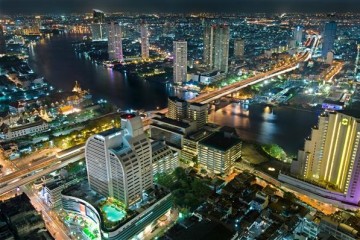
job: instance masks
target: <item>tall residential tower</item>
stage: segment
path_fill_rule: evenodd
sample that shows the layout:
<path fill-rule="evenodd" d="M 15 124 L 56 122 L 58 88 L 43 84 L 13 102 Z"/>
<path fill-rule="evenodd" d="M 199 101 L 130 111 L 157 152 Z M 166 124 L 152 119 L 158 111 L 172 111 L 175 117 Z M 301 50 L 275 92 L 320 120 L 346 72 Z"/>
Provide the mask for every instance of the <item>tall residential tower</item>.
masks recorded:
<path fill-rule="evenodd" d="M 145 21 L 142 21 L 140 26 L 141 42 L 141 54 L 142 58 L 149 58 L 149 38 L 148 27 Z"/>
<path fill-rule="evenodd" d="M 108 27 L 108 50 L 109 60 L 116 60 L 122 62 L 124 59 L 123 55 L 122 42 L 122 38 L 121 27 L 119 23 L 117 23 L 111 22 Z"/>
<path fill-rule="evenodd" d="M 204 54 L 203 58 L 205 64 L 209 70 L 219 70 L 225 72 L 229 71 L 228 70 L 229 46 L 230 30 L 227 25 L 214 25 L 210 26 L 206 26 L 204 33 Z"/>
<path fill-rule="evenodd" d="M 174 59 L 173 68 L 173 79 L 174 83 L 181 83 L 186 81 L 187 79 L 187 42 L 185 41 L 174 41 L 173 44 Z"/>

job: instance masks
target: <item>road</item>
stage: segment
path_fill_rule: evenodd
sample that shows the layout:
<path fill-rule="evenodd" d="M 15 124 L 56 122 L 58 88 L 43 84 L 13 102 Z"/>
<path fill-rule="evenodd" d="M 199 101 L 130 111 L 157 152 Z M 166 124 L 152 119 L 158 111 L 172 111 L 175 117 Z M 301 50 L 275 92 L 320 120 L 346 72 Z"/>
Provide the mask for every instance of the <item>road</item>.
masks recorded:
<path fill-rule="evenodd" d="M 208 93 L 202 94 L 195 98 L 188 101 L 190 102 L 195 102 L 205 104 L 209 103 L 215 100 L 228 95 L 248 86 L 258 83 L 265 80 L 294 70 L 299 67 L 299 63 L 307 61 L 311 58 L 312 54 L 317 46 L 319 42 L 319 38 L 316 37 L 311 48 L 307 48 L 304 52 L 299 54 L 295 57 L 295 61 L 288 63 L 266 72 L 258 74 L 254 76 L 236 83 L 227 86 L 217 90 Z"/>
<path fill-rule="evenodd" d="M 22 186 L 21 189 L 30 199 L 31 202 L 35 209 L 39 212 L 41 212 L 43 219 L 45 222 L 46 227 L 52 236 L 57 240 L 69 240 L 70 238 L 68 237 L 69 233 L 68 231 L 56 214 L 47 207 L 42 201 L 37 194 L 34 193 L 32 189 L 31 189 L 26 186 Z"/>
<path fill-rule="evenodd" d="M 39 164 L 34 165 L 26 169 L 22 169 L 14 172 L 10 174 L 3 176 L 0 180 L 1 183 L 0 188 L 0 195 L 1 195 L 18 187 L 33 181 L 40 178 L 45 175 L 57 170 L 66 166 L 70 163 L 76 162 L 84 158 L 84 150 L 76 153 L 65 156 L 62 158 L 53 158 L 47 161 L 42 162 Z"/>

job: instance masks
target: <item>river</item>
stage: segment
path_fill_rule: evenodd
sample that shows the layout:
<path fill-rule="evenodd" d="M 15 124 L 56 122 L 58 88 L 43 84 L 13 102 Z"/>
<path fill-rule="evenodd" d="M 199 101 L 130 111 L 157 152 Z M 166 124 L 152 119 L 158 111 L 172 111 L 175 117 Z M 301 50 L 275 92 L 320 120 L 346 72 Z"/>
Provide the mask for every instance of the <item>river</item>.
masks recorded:
<path fill-rule="evenodd" d="M 61 35 L 43 39 L 30 49 L 30 54 L 29 63 L 36 73 L 45 77 L 46 80 L 56 87 L 66 91 L 70 91 L 77 80 L 84 89 L 89 89 L 91 93 L 96 99 L 103 98 L 112 102 L 122 109 L 143 109 L 148 110 L 166 107 L 167 103 L 167 96 L 173 93 L 171 89 L 167 84 L 151 82 L 132 77 L 130 77 L 95 64 L 79 55 L 73 50 L 72 43 L 80 38 L 66 35 Z M 311 127 L 317 123 L 317 117 L 320 113 L 303 110 L 297 110 L 284 107 L 277 107 L 273 109 L 259 105 L 250 105 L 248 110 L 243 109 L 239 104 L 231 104 L 216 111 L 212 111 L 209 117 L 210 121 L 220 124 L 237 128 L 238 133 L 244 139 L 264 143 L 274 143 L 278 144 L 285 149 L 288 153 L 295 154 L 299 148 L 303 147 L 305 137 L 309 135 L 311 131 Z"/>

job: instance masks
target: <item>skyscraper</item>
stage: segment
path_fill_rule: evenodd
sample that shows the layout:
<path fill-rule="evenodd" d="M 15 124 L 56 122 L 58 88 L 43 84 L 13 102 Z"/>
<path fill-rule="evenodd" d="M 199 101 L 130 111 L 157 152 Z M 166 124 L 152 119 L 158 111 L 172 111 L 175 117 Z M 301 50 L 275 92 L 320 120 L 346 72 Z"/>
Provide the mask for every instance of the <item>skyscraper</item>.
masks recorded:
<path fill-rule="evenodd" d="M 113 129 L 94 135 L 87 140 L 85 150 L 85 154 L 89 184 L 92 189 L 106 196 L 118 199 L 128 206 L 140 200 L 144 191 L 153 187 L 152 164 L 152 159 L 151 144 L 143 130 L 142 121 L 140 117 L 130 114 L 121 115 L 121 129 Z"/>
<path fill-rule="evenodd" d="M 302 44 L 303 34 L 304 28 L 301 26 L 296 26 L 298 27 L 294 28 L 293 33 L 293 38 L 295 41 L 296 46 L 300 46 Z"/>
<path fill-rule="evenodd" d="M 108 31 L 107 28 L 107 24 L 105 24 L 105 15 L 102 11 L 94 9 L 93 12 L 93 21 L 90 27 L 91 27 L 92 37 L 92 41 L 106 41 L 108 36 L 107 35 Z"/>
<path fill-rule="evenodd" d="M 105 23 L 105 13 L 102 11 L 97 9 L 93 9 L 93 23 Z"/>
<path fill-rule="evenodd" d="M 5 54 L 6 52 L 6 43 L 4 34 L 3 30 L 3 26 L 1 24 L 0 27 L 0 54 Z"/>
<path fill-rule="evenodd" d="M 173 79 L 174 83 L 181 83 L 186 81 L 187 79 L 187 42 L 185 41 L 174 41 L 173 44 L 174 59 L 173 68 Z"/>
<path fill-rule="evenodd" d="M 206 26 L 204 33 L 204 61 L 209 70 L 218 70 L 226 72 L 228 71 L 229 46 L 230 31 L 228 25 L 213 25 L 211 26 Z"/>
<path fill-rule="evenodd" d="M 117 23 L 111 22 L 108 26 L 108 50 L 109 60 L 116 60 L 121 62 L 125 59 L 123 57 L 122 40 L 121 25 Z"/>
<path fill-rule="evenodd" d="M 146 25 L 145 21 L 142 21 L 140 26 L 141 40 L 141 54 L 142 58 L 149 58 L 149 43 L 148 28 L 147 23 Z"/>
<path fill-rule="evenodd" d="M 329 193 L 329 197 L 342 201 L 358 204 L 360 200 L 360 150 L 359 146 L 360 136 L 360 119 L 341 113 L 330 113 L 322 114 L 319 118 L 318 126 L 315 126 L 312 130 L 311 136 L 305 140 L 304 149 L 298 152 L 298 159 L 292 162 L 291 174 L 306 181 L 302 187 L 306 187 L 307 182 L 314 182 L 318 186 L 323 186 L 324 190 L 318 189 L 319 194 L 323 196 Z M 302 183 L 297 183 L 296 186 L 302 186 Z"/>
<path fill-rule="evenodd" d="M 325 25 L 323 36 L 322 51 L 322 57 L 325 58 L 327 57 L 327 53 L 330 51 L 334 50 L 334 44 L 336 36 L 337 25 L 336 22 L 332 21 L 331 22 L 327 22 Z"/>
<path fill-rule="evenodd" d="M 235 39 L 234 42 L 234 56 L 237 57 L 243 57 L 244 55 L 245 43 L 243 39 Z"/>

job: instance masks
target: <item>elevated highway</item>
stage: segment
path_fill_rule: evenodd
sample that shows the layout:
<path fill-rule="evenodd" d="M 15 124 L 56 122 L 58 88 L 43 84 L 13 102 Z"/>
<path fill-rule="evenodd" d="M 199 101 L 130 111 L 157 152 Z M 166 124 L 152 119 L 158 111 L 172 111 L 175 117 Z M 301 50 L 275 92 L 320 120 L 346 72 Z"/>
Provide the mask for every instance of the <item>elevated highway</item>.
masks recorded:
<path fill-rule="evenodd" d="M 319 37 L 314 36 L 312 40 L 312 46 L 306 49 L 301 53 L 297 55 L 294 62 L 285 64 L 281 66 L 266 72 L 258 74 L 254 76 L 236 83 L 229 85 L 225 87 L 205 94 L 201 94 L 197 97 L 193 99 L 189 100 L 189 102 L 195 102 L 205 104 L 209 103 L 215 100 L 233 93 L 239 91 L 239 90 L 248 86 L 253 85 L 260 82 L 265 80 L 271 78 L 278 76 L 282 74 L 290 72 L 298 68 L 300 63 L 308 61 L 311 57 L 319 43 Z"/>

